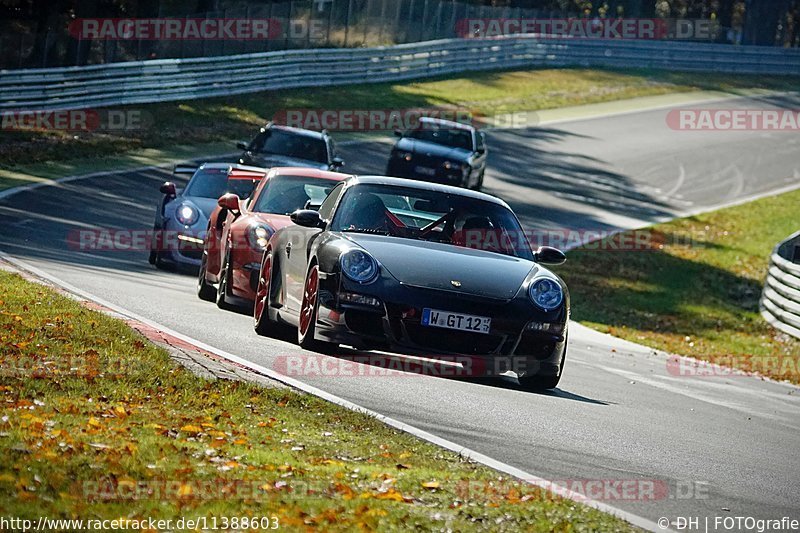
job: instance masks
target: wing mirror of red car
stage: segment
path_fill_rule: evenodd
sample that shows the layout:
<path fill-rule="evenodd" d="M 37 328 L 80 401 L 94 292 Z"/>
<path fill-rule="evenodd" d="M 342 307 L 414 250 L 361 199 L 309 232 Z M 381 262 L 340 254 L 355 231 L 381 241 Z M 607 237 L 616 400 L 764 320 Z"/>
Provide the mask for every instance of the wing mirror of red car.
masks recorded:
<path fill-rule="evenodd" d="M 293 212 L 290 216 L 292 222 L 300 226 L 312 228 L 321 228 L 323 225 L 323 221 L 318 211 L 306 209 L 301 209 Z"/>
<path fill-rule="evenodd" d="M 235 194 L 231 193 L 227 193 L 218 199 L 218 205 L 224 209 L 235 212 L 238 212 L 240 208 L 240 201 L 239 197 Z"/>
<path fill-rule="evenodd" d="M 561 251 L 555 248 L 547 246 L 542 246 L 534 253 L 536 262 L 544 264 L 557 265 L 563 264 L 566 260 L 566 255 Z"/>
<path fill-rule="evenodd" d="M 169 181 L 162 184 L 160 188 L 160 192 L 166 196 L 172 196 L 172 197 L 176 196 L 176 186 L 173 182 L 169 182 Z"/>

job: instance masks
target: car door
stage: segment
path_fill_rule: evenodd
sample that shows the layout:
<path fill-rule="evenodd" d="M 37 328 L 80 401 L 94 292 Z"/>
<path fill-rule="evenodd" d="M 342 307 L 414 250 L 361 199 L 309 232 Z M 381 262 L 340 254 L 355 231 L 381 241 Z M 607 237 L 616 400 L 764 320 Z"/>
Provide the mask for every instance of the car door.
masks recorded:
<path fill-rule="evenodd" d="M 302 300 L 305 278 L 308 268 L 310 247 L 314 239 L 322 230 L 321 228 L 308 228 L 294 225 L 286 229 L 285 240 L 281 251 L 283 262 L 284 287 L 286 291 L 285 306 L 290 312 L 297 314 Z M 339 183 L 324 200 L 319 210 L 322 219 L 328 221 L 332 218 L 336 204 L 344 188 L 344 183 Z"/>
<path fill-rule="evenodd" d="M 481 131 L 475 131 L 475 145 L 474 172 L 474 176 L 476 180 L 485 169 L 488 151 L 486 145 L 485 133 Z"/>

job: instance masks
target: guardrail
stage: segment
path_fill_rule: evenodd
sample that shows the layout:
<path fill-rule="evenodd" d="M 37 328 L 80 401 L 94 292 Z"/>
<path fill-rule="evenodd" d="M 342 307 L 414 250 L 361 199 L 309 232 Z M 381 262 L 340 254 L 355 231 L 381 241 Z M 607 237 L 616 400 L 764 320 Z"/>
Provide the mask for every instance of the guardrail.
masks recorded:
<path fill-rule="evenodd" d="M 457 73 L 465 71 L 530 67 L 624 67 L 745 73 L 800 75 L 800 50 L 770 47 L 740 47 L 728 45 L 683 42 L 551 38 L 532 36 L 517 36 L 491 39 L 448 39 L 375 48 L 294 50 L 204 58 L 156 60 L 63 68 L 0 70 L 0 111 L 14 110 L 73 109 L 172 101 L 224 96 L 284 88 L 396 81 Z"/>
<path fill-rule="evenodd" d="M 776 246 L 770 258 L 770 264 L 760 303 L 761 314 L 773 327 L 800 339 L 800 232 L 798 232 Z"/>

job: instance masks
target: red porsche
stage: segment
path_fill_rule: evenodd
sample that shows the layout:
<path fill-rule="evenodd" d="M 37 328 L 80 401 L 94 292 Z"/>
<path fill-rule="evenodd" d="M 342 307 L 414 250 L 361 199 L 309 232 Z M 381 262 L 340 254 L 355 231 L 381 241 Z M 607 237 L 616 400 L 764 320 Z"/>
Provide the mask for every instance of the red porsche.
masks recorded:
<path fill-rule="evenodd" d="M 268 241 L 274 232 L 292 223 L 289 216 L 294 210 L 318 207 L 336 183 L 351 176 L 342 173 L 299 167 L 275 167 L 269 171 L 249 198 L 245 200 L 230 192 L 219 198 L 217 206 L 210 216 L 200 267 L 197 289 L 198 298 L 208 301 L 215 301 L 220 308 L 227 309 L 237 306 L 251 306 L 255 298 L 261 258 Z"/>

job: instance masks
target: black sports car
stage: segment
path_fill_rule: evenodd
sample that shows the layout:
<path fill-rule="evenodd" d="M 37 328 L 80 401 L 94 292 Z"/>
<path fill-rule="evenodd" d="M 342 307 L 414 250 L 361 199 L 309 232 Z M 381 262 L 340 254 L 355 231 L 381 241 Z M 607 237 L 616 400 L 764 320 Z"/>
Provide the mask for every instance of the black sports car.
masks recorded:
<path fill-rule="evenodd" d="M 258 134 L 250 142 L 238 141 L 236 147 L 244 151 L 238 160 L 240 164 L 251 165 L 268 168 L 277 167 L 307 167 L 322 170 L 338 170 L 344 165 L 344 161 L 337 155 L 335 144 L 327 131 L 320 132 L 268 123 L 260 129 Z"/>
<path fill-rule="evenodd" d="M 469 125 L 435 118 L 422 117 L 416 128 L 403 132 L 394 132 L 400 138 L 392 150 L 386 171 L 387 175 L 458 186 L 478 190 L 482 187 L 488 154 L 484 133 Z"/>
<path fill-rule="evenodd" d="M 570 295 L 561 279 L 541 265 L 563 263 L 564 253 L 546 246 L 533 253 L 515 215 L 504 201 L 485 194 L 454 187 L 387 177 L 352 177 L 337 184 L 318 210 L 297 210 L 290 217 L 297 224 L 277 231 L 271 238 L 262 259 L 254 310 L 256 332 L 267 335 L 278 321 L 297 327 L 300 346 L 326 352 L 341 343 L 363 349 L 381 349 L 404 353 L 432 355 L 464 355 L 486 364 L 513 361 L 513 368 L 495 368 L 516 371 L 522 384 L 533 389 L 554 388 L 561 377 L 566 353 Z"/>

